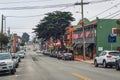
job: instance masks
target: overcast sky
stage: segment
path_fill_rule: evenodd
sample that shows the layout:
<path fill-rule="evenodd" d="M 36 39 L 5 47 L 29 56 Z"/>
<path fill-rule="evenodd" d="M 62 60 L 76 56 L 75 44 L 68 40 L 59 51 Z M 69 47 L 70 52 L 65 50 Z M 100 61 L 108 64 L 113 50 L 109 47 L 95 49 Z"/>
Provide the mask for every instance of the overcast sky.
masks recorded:
<path fill-rule="evenodd" d="M 17 7 L 40 6 L 56 5 L 63 4 L 69 4 L 79 2 L 82 0 L 1 0 L 0 1 L 0 15 L 4 14 L 2 15 L 6 16 L 6 30 L 7 32 L 9 26 L 11 30 L 11 33 L 16 33 L 21 36 L 22 34 L 22 33 L 26 32 L 31 35 L 33 35 L 32 32 L 32 28 L 35 28 L 35 24 L 36 25 L 41 21 L 39 20 L 43 19 L 45 13 L 52 12 L 57 10 L 64 11 L 68 11 L 72 12 L 73 16 L 76 20 L 71 24 L 76 25 L 81 18 L 81 7 L 79 6 L 65 7 L 67 6 L 61 7 L 57 6 L 59 7 L 49 8 L 35 9 L 31 9 L 25 10 L 27 9 L 19 10 L 1 10 L 1 9 L 6 8 Z M 115 0 L 103 2 L 93 3 L 91 2 L 96 1 L 102 1 L 100 0 L 83 0 L 85 2 L 90 2 L 90 4 L 86 5 L 84 5 L 84 17 L 88 18 L 89 20 L 93 20 L 98 16 L 100 18 L 112 18 L 116 19 L 120 18 L 120 0 Z M 34 17 L 26 17 L 29 16 L 35 16 L 38 15 L 40 16 Z M 24 16 L 22 17 L 17 17 L 19 16 Z M 103 12 L 100 15 L 99 13 Z M 98 13 L 99 15 L 97 15 Z M 1 19 L 0 20 L 1 23 Z M 105 11 L 107 12 L 104 12 Z M 1 16 L 0 17 L 1 18 Z"/>

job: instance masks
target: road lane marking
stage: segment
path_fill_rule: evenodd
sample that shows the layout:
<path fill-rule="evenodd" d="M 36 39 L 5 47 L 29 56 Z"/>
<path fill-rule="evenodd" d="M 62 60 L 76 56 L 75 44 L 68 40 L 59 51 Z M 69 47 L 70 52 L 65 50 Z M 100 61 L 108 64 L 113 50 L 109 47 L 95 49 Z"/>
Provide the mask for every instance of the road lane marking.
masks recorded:
<path fill-rule="evenodd" d="M 91 80 L 91 79 L 84 76 L 80 74 L 73 72 L 71 74 L 76 77 L 81 78 L 83 80 Z"/>

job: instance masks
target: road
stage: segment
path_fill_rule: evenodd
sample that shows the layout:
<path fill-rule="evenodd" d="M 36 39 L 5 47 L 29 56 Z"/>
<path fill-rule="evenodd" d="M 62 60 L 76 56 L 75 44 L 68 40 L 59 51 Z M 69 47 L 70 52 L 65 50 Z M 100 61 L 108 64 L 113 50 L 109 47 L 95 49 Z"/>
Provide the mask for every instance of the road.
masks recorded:
<path fill-rule="evenodd" d="M 29 52 L 28 50 L 25 58 L 24 58 L 20 64 L 19 68 L 17 68 L 17 71 L 15 75 L 3 74 L 5 75 L 0 75 L 0 80 L 120 80 L 120 75 L 119 77 L 120 71 L 116 71 L 116 70 L 112 68 L 113 69 L 109 68 L 105 69 L 101 67 L 100 68 L 96 68 L 91 64 L 86 63 L 82 62 L 74 61 L 67 61 L 59 60 L 55 58 L 47 57 L 49 56 L 39 55 L 37 54 L 31 50 L 29 50 Z"/>

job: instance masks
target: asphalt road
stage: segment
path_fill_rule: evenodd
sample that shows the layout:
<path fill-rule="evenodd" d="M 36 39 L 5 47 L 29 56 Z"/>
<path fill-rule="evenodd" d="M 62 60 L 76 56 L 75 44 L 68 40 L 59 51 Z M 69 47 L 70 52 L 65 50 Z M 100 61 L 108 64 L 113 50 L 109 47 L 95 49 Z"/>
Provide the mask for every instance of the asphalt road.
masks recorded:
<path fill-rule="evenodd" d="M 27 51 L 26 57 L 23 59 L 22 60 L 20 64 L 19 68 L 17 68 L 17 71 L 15 75 L 3 74 L 5 75 L 0 75 L 0 80 L 120 80 L 120 71 L 117 71 L 113 68 L 109 68 L 105 69 L 101 67 L 97 68 L 96 68 L 91 64 L 82 62 L 74 61 L 67 61 L 59 60 L 55 58 L 47 57 L 49 56 L 39 55 L 37 54 L 31 50 Z"/>

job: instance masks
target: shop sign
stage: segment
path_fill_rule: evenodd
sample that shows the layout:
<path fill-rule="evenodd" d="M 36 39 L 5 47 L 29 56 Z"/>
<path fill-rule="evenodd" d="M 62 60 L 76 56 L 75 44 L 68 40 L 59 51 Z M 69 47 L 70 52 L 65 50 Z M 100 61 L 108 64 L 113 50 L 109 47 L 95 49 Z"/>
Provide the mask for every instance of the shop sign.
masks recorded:
<path fill-rule="evenodd" d="M 103 51 L 103 47 L 98 47 L 98 51 Z"/>

